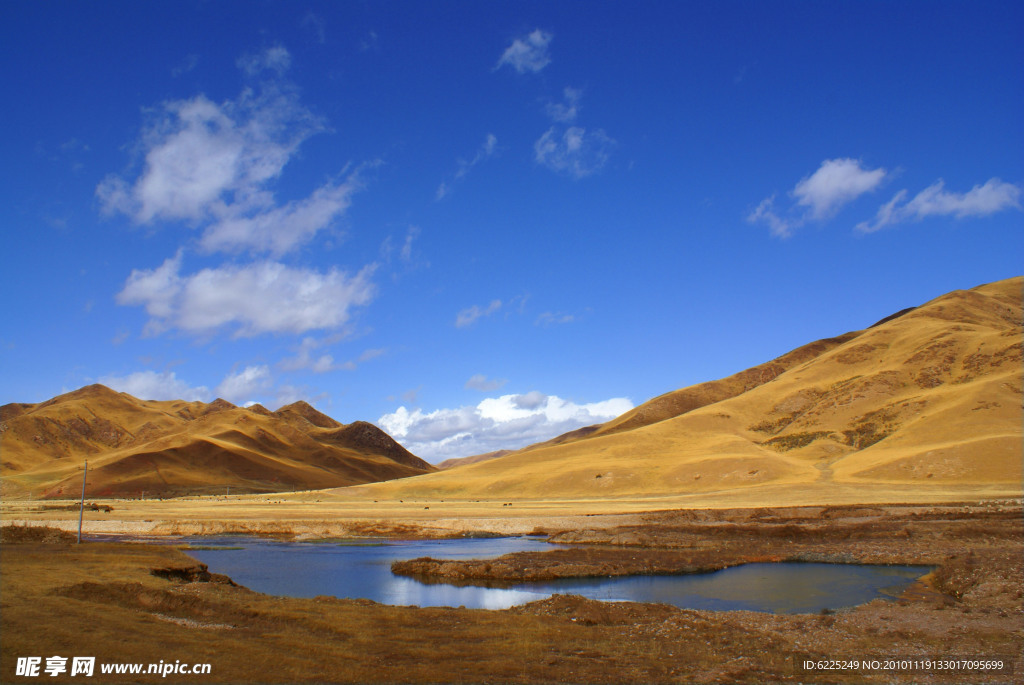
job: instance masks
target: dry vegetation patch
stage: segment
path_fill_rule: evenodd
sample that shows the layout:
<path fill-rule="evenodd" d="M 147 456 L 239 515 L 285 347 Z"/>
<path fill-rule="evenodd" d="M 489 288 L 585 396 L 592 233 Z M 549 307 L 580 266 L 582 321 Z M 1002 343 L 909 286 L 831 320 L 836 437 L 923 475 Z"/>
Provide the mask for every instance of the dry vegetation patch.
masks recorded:
<path fill-rule="evenodd" d="M 1019 656 L 1024 643 L 1021 506 L 955 506 L 935 507 L 818 507 L 654 512 L 641 523 L 603 530 L 561 531 L 552 538 L 579 543 L 571 549 L 511 556 L 510 568 L 598 564 L 602 570 L 639 572 L 699 558 L 719 563 L 758 551 L 778 557 L 842 557 L 879 563 L 929 563 L 938 566 L 929 585 L 919 584 L 896 602 L 880 601 L 826 615 L 790 615 L 682 610 L 668 605 L 600 602 L 563 594 L 505 611 L 383 606 L 366 600 L 280 598 L 259 594 L 218 579 L 181 551 L 168 545 L 94 543 L 73 545 L 60 532 L 3 530 L 0 680 L 10 682 L 18 655 L 96 655 L 99 662 L 153 662 L 180 659 L 213 665 L 203 682 L 355 682 L 362 683 L 509 682 L 665 683 L 674 682 L 1021 682 L 1020 675 L 928 674 L 801 673 L 794 665 L 801 660 L 879 656 Z"/>

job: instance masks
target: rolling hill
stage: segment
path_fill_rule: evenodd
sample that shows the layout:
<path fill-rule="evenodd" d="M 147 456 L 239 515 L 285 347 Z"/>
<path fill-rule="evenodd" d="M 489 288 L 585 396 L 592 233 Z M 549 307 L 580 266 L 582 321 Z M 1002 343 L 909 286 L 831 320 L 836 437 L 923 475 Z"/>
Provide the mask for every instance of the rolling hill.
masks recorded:
<path fill-rule="evenodd" d="M 480 462 L 465 461 L 441 472 L 401 482 L 375 484 L 355 489 L 370 496 L 432 499 L 477 497 L 584 498 L 686 495 L 771 486 L 823 493 L 844 486 L 898 493 L 920 487 L 951 493 L 982 491 L 1020 496 L 1022 473 L 1022 277 L 950 293 L 923 305 L 891 315 L 866 329 L 811 343 L 771 361 L 729 377 L 680 389 L 656 398 L 607 423 Z"/>
<path fill-rule="evenodd" d="M 344 426 L 302 401 L 272 412 L 259 405 L 243 409 L 221 399 L 210 403 L 177 401 L 144 401 L 99 385 L 91 385 L 38 404 L 10 404 L 0 407 L 0 456 L 5 494 L 27 493 L 45 497 L 65 497 L 80 494 L 83 461 L 89 459 L 88 496 L 165 496 L 235 492 L 273 492 L 337 487 L 424 474 L 436 469 L 416 457 L 374 425 L 359 421 Z"/>

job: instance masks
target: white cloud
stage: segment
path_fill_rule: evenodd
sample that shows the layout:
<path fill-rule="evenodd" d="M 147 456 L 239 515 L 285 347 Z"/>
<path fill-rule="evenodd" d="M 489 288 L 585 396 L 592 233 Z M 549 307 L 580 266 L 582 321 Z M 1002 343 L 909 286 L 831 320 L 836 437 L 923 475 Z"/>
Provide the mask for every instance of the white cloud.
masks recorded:
<path fill-rule="evenodd" d="M 280 256 L 307 242 L 320 230 L 331 225 L 350 205 L 350 196 L 361 187 L 354 173 L 343 182 L 326 184 L 305 199 L 280 206 L 269 205 L 251 208 L 248 212 L 229 211 L 207 228 L 200 242 L 201 246 L 209 251 L 236 252 L 245 248 L 255 252 L 267 252 L 274 256 Z"/>
<path fill-rule="evenodd" d="M 172 77 L 177 78 L 195 69 L 198 65 L 200 60 L 199 55 L 190 52 L 179 65 L 172 68 L 171 73 Z"/>
<path fill-rule="evenodd" d="M 154 112 L 136 144 L 142 156 L 142 168 L 135 176 L 109 175 L 95 188 L 104 212 L 123 214 L 142 226 L 164 221 L 182 221 L 202 230 L 201 244 L 206 250 L 266 252 L 278 257 L 309 241 L 315 234 L 336 222 L 349 207 L 351 195 L 361 188 L 357 170 L 342 181 L 329 181 L 305 198 L 280 205 L 269 188 L 306 139 L 327 129 L 322 120 L 300 103 L 294 89 L 276 78 L 262 83 L 259 93 L 247 88 L 235 99 L 218 104 L 199 94 L 191 99 L 166 102 Z M 239 65 L 248 72 L 273 71 L 280 77 L 291 61 L 287 50 L 279 46 L 239 60 Z"/>
<path fill-rule="evenodd" d="M 563 91 L 564 102 L 560 103 L 549 103 L 545 108 L 548 115 L 553 121 L 564 123 L 570 123 L 575 120 L 578 114 L 579 102 L 582 96 L 582 90 L 566 87 Z"/>
<path fill-rule="evenodd" d="M 887 171 L 882 168 L 871 170 L 863 169 L 859 160 L 846 158 L 842 159 L 825 160 L 816 172 L 798 182 L 791 194 L 796 198 L 798 206 L 808 207 L 812 219 L 823 219 L 831 216 L 840 208 L 862 195 L 875 189 L 886 177 Z"/>
<path fill-rule="evenodd" d="M 774 204 L 775 196 L 772 195 L 761 202 L 755 210 L 748 215 L 747 220 L 752 223 L 756 223 L 760 221 L 767 223 L 772 234 L 777 237 L 786 238 L 791 237 L 794 226 L 793 221 L 783 219 L 776 214 L 774 210 Z"/>
<path fill-rule="evenodd" d="M 309 31 L 319 44 L 325 44 L 326 34 L 325 23 L 322 17 L 309 10 L 300 22 L 300 26 Z"/>
<path fill-rule="evenodd" d="M 555 171 L 567 173 L 575 178 L 579 179 L 599 171 L 607 162 L 615 142 L 601 129 L 589 130 L 576 126 L 571 126 L 562 131 L 553 125 L 534 143 L 535 162 Z"/>
<path fill-rule="evenodd" d="M 361 364 L 386 354 L 387 349 L 383 348 L 367 349 L 356 359 L 337 364 L 331 354 L 317 354 L 316 351 L 322 348 L 339 342 L 345 335 L 335 335 L 322 339 L 318 339 L 311 337 L 304 337 L 298 348 L 296 356 L 282 360 L 277 366 L 284 371 L 310 371 L 314 373 L 324 373 L 340 370 L 350 371 L 354 370 Z"/>
<path fill-rule="evenodd" d="M 489 316 L 501 309 L 502 303 L 500 299 L 495 299 L 485 308 L 475 305 L 460 311 L 457 315 L 455 325 L 458 328 L 463 328 L 471 325 L 480 318 Z"/>
<path fill-rule="evenodd" d="M 944 188 L 944 181 L 940 180 L 920 192 L 907 202 L 908 190 L 901 190 L 887 203 L 881 206 L 872 222 L 860 222 L 856 227 L 860 232 L 874 232 L 888 225 L 935 216 L 952 216 L 958 219 L 987 216 L 1008 209 L 1021 209 L 1022 187 L 993 178 L 982 185 L 977 185 L 965 193 L 948 192 Z"/>
<path fill-rule="evenodd" d="M 410 411 L 403 406 L 394 412 L 380 417 L 378 424 L 413 453 L 434 462 L 447 458 L 467 456 L 503 449 L 514 449 L 545 440 L 584 426 L 607 421 L 633 408 L 632 402 L 624 398 L 615 398 L 595 403 L 579 404 L 537 392 L 521 395 L 509 395 L 485 399 L 475 406 L 466 406 L 455 409 L 440 409 L 426 414 L 419 409 Z"/>
<path fill-rule="evenodd" d="M 399 254 L 400 259 L 406 263 L 411 262 L 413 254 L 413 241 L 419 236 L 421 229 L 417 226 L 410 226 L 407 232 L 405 240 Z"/>
<path fill-rule="evenodd" d="M 548 46 L 553 37 L 551 33 L 536 29 L 529 34 L 520 38 L 516 38 L 504 52 L 495 68 L 499 68 L 504 65 L 508 65 L 521 74 L 528 72 L 538 72 L 550 63 L 550 58 L 548 54 Z"/>
<path fill-rule="evenodd" d="M 125 392 L 140 399 L 149 400 L 162 400 L 211 401 L 211 394 L 208 388 L 204 386 L 193 387 L 185 381 L 177 378 L 174 372 L 169 371 L 160 373 L 150 370 L 132 373 L 126 376 L 105 376 L 98 379 L 100 383 L 120 392 Z"/>
<path fill-rule="evenodd" d="M 266 391 L 270 387 L 272 380 L 269 367 L 265 365 L 248 366 L 242 370 L 228 375 L 217 388 L 217 395 L 237 404 L 252 400 L 252 396 Z"/>
<path fill-rule="evenodd" d="M 327 354 L 315 354 L 315 351 L 328 344 L 330 339 L 322 341 L 312 337 L 304 337 L 298 348 L 296 356 L 282 360 L 278 365 L 281 370 L 288 371 L 296 371 L 307 370 L 317 373 L 325 373 L 340 368 L 334 361 L 333 355 Z"/>
<path fill-rule="evenodd" d="M 245 54 L 236 61 L 236 65 L 246 73 L 251 76 L 259 75 L 263 70 L 272 70 L 279 76 L 289 69 L 291 64 L 291 54 L 282 46 L 278 45 L 266 49 L 258 54 Z"/>
<path fill-rule="evenodd" d="M 235 337 L 249 337 L 265 333 L 301 333 L 318 329 L 335 329 L 348 322 L 351 308 L 367 304 L 372 300 L 375 289 L 370 279 L 375 267 L 371 264 L 352 277 L 335 268 L 325 273 L 310 269 L 289 267 L 277 262 L 265 261 L 243 266 L 228 265 L 184 276 L 180 274 L 182 256 L 181 251 L 154 270 L 133 270 L 117 299 L 120 305 L 143 305 L 151 318 L 146 333 L 153 334 L 174 328 L 193 334 L 209 333 L 225 327 L 233 327 Z"/>
<path fill-rule="evenodd" d="M 467 381 L 464 387 L 466 389 L 473 389 L 485 392 L 491 392 L 502 387 L 507 383 L 507 379 L 488 379 L 484 374 L 475 374 Z"/>
<path fill-rule="evenodd" d="M 775 195 L 771 196 L 762 201 L 747 217 L 749 223 L 763 222 L 768 225 L 773 236 L 784 238 L 790 237 L 795 229 L 804 225 L 809 221 L 823 221 L 832 217 L 844 206 L 861 196 L 876 189 L 890 174 L 885 168 L 865 169 L 859 160 L 847 158 L 838 158 L 824 161 L 814 173 L 800 180 L 789 194 L 795 199 L 795 204 L 781 216 L 774 208 Z"/>
<path fill-rule="evenodd" d="M 476 165 L 493 156 L 497 151 L 497 137 L 489 133 L 477 151 L 473 158 L 469 160 L 461 159 L 458 160 L 458 168 L 454 175 L 454 181 L 460 180 L 466 176 Z M 435 194 L 435 199 L 440 200 L 450 193 L 452 188 L 451 184 L 444 180 L 439 186 Z"/>
<path fill-rule="evenodd" d="M 535 325 L 550 326 L 549 325 L 570 323 L 576 320 L 575 316 L 571 314 L 565 314 L 558 312 L 552 312 L 548 311 L 540 314 L 535 322 Z"/>

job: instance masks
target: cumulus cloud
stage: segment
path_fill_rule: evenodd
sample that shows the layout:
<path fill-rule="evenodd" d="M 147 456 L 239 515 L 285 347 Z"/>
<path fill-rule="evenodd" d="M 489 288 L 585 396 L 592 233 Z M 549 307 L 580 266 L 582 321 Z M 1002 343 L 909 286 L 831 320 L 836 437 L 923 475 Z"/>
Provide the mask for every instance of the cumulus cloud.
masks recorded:
<path fill-rule="evenodd" d="M 174 371 L 158 372 L 149 370 L 132 373 L 124 376 L 109 375 L 100 378 L 98 382 L 120 392 L 124 392 L 140 399 L 149 400 L 180 400 L 209 402 L 212 398 L 211 393 L 207 387 L 203 386 L 194 387 L 185 381 L 176 377 Z"/>
<path fill-rule="evenodd" d="M 798 206 L 807 207 L 813 219 L 822 219 L 833 215 L 838 209 L 862 195 L 875 189 L 887 175 L 887 171 L 882 168 L 872 170 L 864 169 L 859 160 L 847 159 L 825 160 L 816 172 L 797 183 L 792 192 Z"/>
<path fill-rule="evenodd" d="M 556 126 L 552 126 L 534 143 L 534 156 L 536 162 L 554 171 L 565 173 L 577 179 L 590 175 L 600 170 L 608 161 L 611 149 L 616 143 L 601 129 L 590 130 L 576 126 L 571 126 L 563 130 Z"/>
<path fill-rule="evenodd" d="M 350 205 L 350 196 L 361 187 L 357 170 L 343 180 L 331 180 L 303 199 L 280 204 L 270 188 L 305 140 L 327 129 L 323 121 L 301 103 L 294 89 L 277 77 L 263 82 L 258 92 L 247 88 L 235 99 L 216 104 L 201 94 L 190 99 L 165 102 L 153 112 L 136 145 L 141 159 L 141 168 L 135 173 L 109 175 L 96 187 L 96 195 L 106 214 L 124 214 L 140 226 L 164 221 L 184 222 L 202 231 L 200 244 L 208 251 L 269 253 L 278 257 L 309 241 L 315 234 L 336 222 Z M 240 58 L 239 67 L 253 75 L 269 70 L 280 77 L 291 62 L 288 50 L 278 45 L 259 54 Z"/>
<path fill-rule="evenodd" d="M 378 424 L 413 453 L 434 462 L 449 458 L 468 456 L 503 449 L 514 449 L 545 440 L 584 426 L 607 421 L 633 408 L 632 402 L 624 398 L 615 398 L 596 403 L 577 404 L 552 395 L 533 392 L 521 395 L 509 395 L 485 399 L 476 405 L 450 409 L 441 409 L 426 413 L 419 409 L 410 410 L 403 406 L 379 419 Z"/>
<path fill-rule="evenodd" d="M 539 72 L 550 63 L 548 47 L 552 39 L 552 34 L 535 28 L 529 35 L 514 39 L 511 45 L 504 51 L 495 68 L 507 65 L 514 69 L 520 74 L 528 72 Z"/>
<path fill-rule="evenodd" d="M 490 392 L 501 388 L 507 383 L 507 379 L 488 379 L 484 374 L 474 374 L 466 383 L 464 388 L 478 390 L 484 392 Z"/>
<path fill-rule="evenodd" d="M 143 305 L 151 318 L 146 328 L 148 335 L 174 328 L 193 334 L 206 334 L 225 327 L 233 328 L 235 337 L 249 337 L 265 333 L 301 333 L 318 329 L 335 329 L 348 322 L 351 308 L 368 304 L 373 298 L 375 289 L 371 279 L 374 267 L 369 265 L 353 276 L 334 268 L 324 273 L 313 269 L 290 267 L 277 262 L 265 261 L 243 266 L 228 265 L 187 275 L 181 275 L 182 252 L 153 270 L 133 270 L 117 297 L 119 305 Z"/>
<path fill-rule="evenodd" d="M 794 229 L 801 227 L 809 221 L 821 221 L 831 218 L 843 207 L 859 197 L 874 190 L 890 175 L 884 168 L 865 169 L 859 159 L 839 158 L 824 161 L 814 173 L 800 180 L 789 194 L 795 200 L 795 204 L 781 214 L 776 211 L 774 194 L 764 200 L 746 218 L 751 223 L 766 223 L 774 236 L 783 238 L 790 237 Z"/>
<path fill-rule="evenodd" d="M 217 388 L 217 395 L 237 404 L 248 401 L 255 395 L 264 392 L 270 387 L 272 380 L 269 367 L 264 365 L 248 366 L 240 371 L 228 374 Z"/>
<path fill-rule="evenodd" d="M 908 201 L 908 191 L 904 189 L 895 194 L 889 202 L 881 206 L 873 220 L 859 223 L 856 227 L 861 232 L 870 233 L 889 225 L 926 218 L 932 216 L 952 216 L 958 219 L 986 216 L 1009 209 L 1021 209 L 1022 187 L 993 178 L 982 185 L 977 185 L 965 193 L 950 192 L 945 190 L 944 181 L 940 180 L 921 191 Z"/>
<path fill-rule="evenodd" d="M 478 320 L 483 317 L 489 316 L 501 309 L 502 303 L 500 299 L 496 299 L 491 301 L 487 307 L 483 307 L 476 305 L 470 307 L 462 310 L 457 314 L 455 325 L 458 328 L 464 328 L 470 326 Z"/>

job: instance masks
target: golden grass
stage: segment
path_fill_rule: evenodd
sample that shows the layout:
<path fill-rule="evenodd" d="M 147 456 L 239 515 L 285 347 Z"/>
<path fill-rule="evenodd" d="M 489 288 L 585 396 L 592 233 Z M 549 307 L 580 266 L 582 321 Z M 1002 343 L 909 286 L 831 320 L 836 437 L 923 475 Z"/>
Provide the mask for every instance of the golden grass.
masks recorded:
<path fill-rule="evenodd" d="M 80 493 L 83 461 L 89 460 L 88 494 L 95 496 L 173 496 L 187 493 L 270 492 L 341 486 L 421 474 L 435 469 L 406 451 L 378 428 L 364 422 L 342 425 L 300 401 L 272 413 L 260 407 L 244 409 L 221 400 L 212 403 L 143 401 L 96 384 L 37 405 L 7 405 L 2 408 L 3 434 L 3 484 L 5 496 L 27 493 L 37 497 L 69 497 Z"/>
<path fill-rule="evenodd" d="M 381 499 L 515 498 L 520 499 L 604 499 L 612 501 L 648 497 L 675 498 L 674 502 L 703 501 L 712 506 L 737 503 L 764 504 L 848 501 L 852 492 L 872 502 L 935 498 L 970 499 L 980 493 L 1020 495 L 1022 479 L 1021 294 L 1024 279 L 1016 278 L 966 291 L 954 292 L 870 329 L 806 346 L 766 364 L 722 380 L 694 386 L 655 399 L 583 437 L 541 444 L 495 459 L 402 481 L 379 483 L 347 490 L 351 497 Z"/>
<path fill-rule="evenodd" d="M 641 564 L 673 553 L 645 549 L 652 544 L 680 550 L 713 550 L 720 538 L 720 521 L 747 521 L 728 528 L 733 552 L 745 553 L 745 539 L 756 541 L 772 559 L 793 552 L 792 538 L 811 551 L 908 563 L 923 561 L 941 564 L 930 589 L 922 585 L 896 602 L 877 602 L 833 614 L 780 616 L 742 612 L 689 611 L 663 605 L 597 602 L 564 595 L 505 611 L 385 606 L 362 600 L 280 598 L 258 594 L 206 576 L 197 562 L 171 546 L 101 543 L 65 544 L 57 533 L 44 533 L 44 543 L 22 530 L 3 530 L 0 551 L 0 621 L 0 681 L 14 682 L 14 663 L 21 656 L 96 656 L 98 663 L 180 661 L 212 665 L 203 682 L 257 683 L 262 682 L 448 683 L 513 682 L 664 683 L 673 682 L 864 682 L 863 673 L 800 674 L 793 659 L 965 654 L 1019 659 L 1021 645 L 1020 504 L 1004 506 L 894 511 L 864 509 L 793 512 L 760 510 L 745 517 L 737 512 L 667 512 L 647 515 L 643 523 L 607 531 L 564 529 L 572 540 L 631 545 L 627 548 L 577 548 L 592 562 Z M 944 673 L 941 682 L 978 682 L 978 673 Z M 920 673 L 888 673 L 885 682 L 921 682 Z M 96 682 L 154 682 L 158 677 L 97 677 Z M 46 681 L 68 682 L 67 674 Z M 986 681 L 1007 682 L 1004 675 Z"/>

